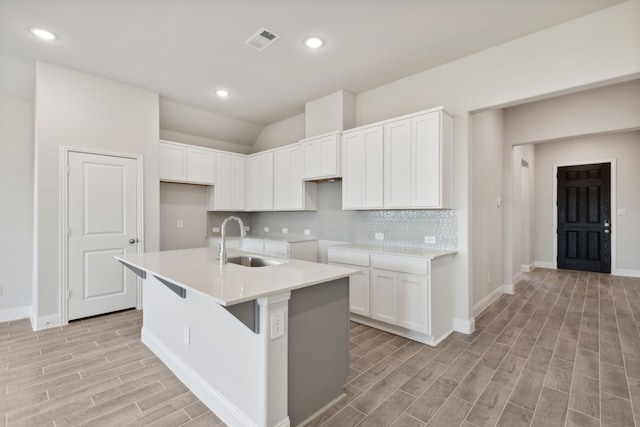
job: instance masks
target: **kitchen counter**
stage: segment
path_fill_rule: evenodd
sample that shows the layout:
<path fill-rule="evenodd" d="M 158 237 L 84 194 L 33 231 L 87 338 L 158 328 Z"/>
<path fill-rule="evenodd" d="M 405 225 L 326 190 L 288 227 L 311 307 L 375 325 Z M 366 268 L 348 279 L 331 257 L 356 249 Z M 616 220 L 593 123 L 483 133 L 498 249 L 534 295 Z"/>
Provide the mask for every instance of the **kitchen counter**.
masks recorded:
<path fill-rule="evenodd" d="M 263 267 L 246 267 L 234 264 L 219 265 L 217 250 L 213 248 L 198 248 L 194 249 L 167 251 L 119 256 L 115 257 L 122 262 L 186 289 L 188 291 L 195 291 L 212 297 L 216 303 L 225 306 L 236 304 L 266 296 L 297 289 L 345 277 L 357 272 L 352 269 L 292 259 L 268 256 L 264 258 L 280 259 L 286 262 L 280 265 Z M 250 253 L 230 248 L 227 253 L 229 258 Z"/>
<path fill-rule="evenodd" d="M 432 260 L 440 257 L 454 254 L 458 251 L 452 250 L 429 249 L 425 248 L 413 247 L 395 245 L 373 244 L 355 243 L 351 243 L 347 244 L 333 246 L 337 249 L 358 250 L 378 253 L 416 257 L 428 259 Z"/>
<path fill-rule="evenodd" d="M 286 262 L 275 266 L 249 267 L 232 264 L 220 265 L 214 247 L 120 256 L 115 257 L 142 278 L 143 311 L 142 342 L 208 407 L 229 426 L 280 427 L 305 424 L 344 396 L 342 385 L 349 369 L 349 275 L 357 273 L 355 269 L 284 258 L 277 258 Z M 228 257 L 250 254 L 239 250 L 228 250 Z"/>

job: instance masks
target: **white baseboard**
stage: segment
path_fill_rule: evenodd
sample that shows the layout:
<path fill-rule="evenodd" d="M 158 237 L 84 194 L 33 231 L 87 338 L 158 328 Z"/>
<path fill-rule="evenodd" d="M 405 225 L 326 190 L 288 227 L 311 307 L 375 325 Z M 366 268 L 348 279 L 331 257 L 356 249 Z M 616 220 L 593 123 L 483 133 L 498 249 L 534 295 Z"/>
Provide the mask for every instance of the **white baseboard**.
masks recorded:
<path fill-rule="evenodd" d="M 313 420 L 319 416 L 334 405 L 344 398 L 347 395 L 344 393 L 338 397 L 330 402 L 326 405 L 317 411 L 309 417 L 297 425 L 296 427 L 304 426 L 308 424 Z"/>
<path fill-rule="evenodd" d="M 555 269 L 557 269 L 556 268 L 553 262 L 535 261 L 534 264 L 536 268 Z"/>
<path fill-rule="evenodd" d="M 62 322 L 61 323 L 61 318 L 59 314 L 54 315 L 46 316 L 37 318 L 32 316 L 31 319 L 32 327 L 34 331 L 37 331 L 50 328 L 61 326 Z"/>
<path fill-rule="evenodd" d="M 512 295 L 515 293 L 514 284 L 506 284 L 502 286 L 503 292 L 504 294 L 508 294 Z"/>
<path fill-rule="evenodd" d="M 479 303 L 474 304 L 473 313 L 474 317 L 478 315 L 499 298 L 504 292 L 503 286 L 499 286 L 492 291 L 478 302 Z"/>
<path fill-rule="evenodd" d="M 521 272 L 526 273 L 531 272 L 535 267 L 535 262 L 534 262 L 529 265 L 521 265 Z"/>
<path fill-rule="evenodd" d="M 453 327 L 454 331 L 469 334 L 473 333 L 475 330 L 475 317 L 468 320 L 455 318 L 453 320 Z"/>
<path fill-rule="evenodd" d="M 250 427 L 258 427 L 258 425 L 243 412 L 216 390 L 212 385 L 182 362 L 177 356 L 152 334 L 146 331 L 143 325 L 141 333 L 141 340 L 187 387 L 197 397 L 220 418 L 228 425 L 238 425 Z M 281 427 L 289 427 L 289 417 L 277 423 L 276 426 Z"/>
<path fill-rule="evenodd" d="M 18 307 L 7 309 L 0 310 L 0 322 L 7 322 L 15 320 L 23 319 L 31 317 L 31 306 L 21 306 L 23 307 Z"/>
<path fill-rule="evenodd" d="M 624 269 L 615 269 L 612 273 L 613 275 L 627 277 L 640 278 L 640 270 Z"/>

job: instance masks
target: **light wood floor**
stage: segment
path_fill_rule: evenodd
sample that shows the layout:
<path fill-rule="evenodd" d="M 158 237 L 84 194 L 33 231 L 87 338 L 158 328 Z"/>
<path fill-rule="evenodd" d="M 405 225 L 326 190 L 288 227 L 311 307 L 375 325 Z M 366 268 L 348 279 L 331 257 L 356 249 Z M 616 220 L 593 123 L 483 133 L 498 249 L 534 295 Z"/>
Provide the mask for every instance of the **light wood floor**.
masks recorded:
<path fill-rule="evenodd" d="M 351 323 L 351 371 L 344 388 L 348 396 L 313 422 L 313 426 L 520 426 L 640 426 L 640 280 L 605 275 L 538 269 L 517 284 L 515 295 L 504 295 L 476 320 L 476 332 L 472 335 L 454 333 L 435 349 L 355 323 Z M 78 425 L 105 426 L 111 425 L 204 426 L 224 425 L 178 381 L 140 341 L 141 312 L 129 311 L 75 322 L 65 327 L 33 333 L 27 320 L 0 324 L 0 393 L 0 425 L 47 426 Z"/>

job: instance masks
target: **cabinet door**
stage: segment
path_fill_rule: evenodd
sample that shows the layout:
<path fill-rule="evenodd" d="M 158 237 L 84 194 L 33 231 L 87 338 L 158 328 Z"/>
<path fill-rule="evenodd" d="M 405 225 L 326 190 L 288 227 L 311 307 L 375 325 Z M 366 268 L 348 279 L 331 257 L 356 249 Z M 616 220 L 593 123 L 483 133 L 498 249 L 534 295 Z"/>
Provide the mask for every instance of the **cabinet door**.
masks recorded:
<path fill-rule="evenodd" d="M 276 151 L 274 154 L 274 188 L 273 192 L 274 196 L 274 209 L 287 209 L 291 208 L 292 189 L 291 180 L 292 182 L 291 171 L 291 154 L 289 149 Z"/>
<path fill-rule="evenodd" d="M 159 147 L 159 179 L 162 181 L 178 181 L 183 182 L 187 180 L 187 151 L 186 147 L 160 142 Z"/>
<path fill-rule="evenodd" d="M 374 127 L 355 132 L 349 133 L 343 136 L 343 160 L 344 164 L 343 177 L 343 209 L 379 208 L 383 206 L 383 127 Z"/>
<path fill-rule="evenodd" d="M 412 157 L 412 167 L 413 171 L 412 182 L 412 205 L 416 207 L 441 207 L 441 168 L 441 137 L 440 130 L 441 112 L 422 114 L 411 119 Z"/>
<path fill-rule="evenodd" d="M 411 206 L 412 165 L 411 122 L 410 118 L 384 125 L 384 203 L 385 207 L 390 207 L 394 208 Z"/>
<path fill-rule="evenodd" d="M 237 211 L 245 210 L 245 158 L 242 156 L 233 156 L 231 160 L 232 167 L 231 172 L 231 182 L 229 186 L 231 209 Z"/>
<path fill-rule="evenodd" d="M 398 323 L 398 273 L 376 269 L 371 269 L 371 317 L 377 320 L 397 325 Z"/>
<path fill-rule="evenodd" d="M 237 211 L 244 210 L 244 184 L 245 178 L 244 157 L 236 155 L 219 153 L 217 156 L 216 167 L 216 182 L 213 191 L 213 207 L 210 202 L 208 210 Z"/>
<path fill-rule="evenodd" d="M 364 156 L 362 155 L 364 151 L 364 142 L 357 131 L 343 136 L 342 142 L 343 160 L 344 165 L 342 185 L 342 205 L 343 209 L 356 209 L 362 207 L 362 195 L 365 166 Z"/>
<path fill-rule="evenodd" d="M 248 210 L 273 210 L 273 153 L 270 152 L 265 154 L 248 157 L 246 161 L 246 184 L 245 205 Z"/>
<path fill-rule="evenodd" d="M 187 181 L 196 183 L 200 183 L 213 185 L 215 182 L 215 152 L 209 150 L 189 148 L 187 152 Z"/>
<path fill-rule="evenodd" d="M 398 281 L 399 299 L 398 303 L 399 309 L 399 325 L 408 329 L 429 334 L 430 334 L 429 309 L 430 305 L 429 296 L 429 282 L 427 276 L 402 273 L 398 273 Z"/>
<path fill-rule="evenodd" d="M 331 178 L 339 176 L 339 147 L 338 134 L 322 137 L 309 141 L 302 142 L 303 168 L 303 179 L 309 179 Z"/>
<path fill-rule="evenodd" d="M 357 314 L 369 317 L 370 315 L 370 275 L 368 267 L 361 269 L 361 274 L 356 274 L 349 277 L 349 286 L 350 294 L 349 298 L 350 302 L 350 311 Z"/>

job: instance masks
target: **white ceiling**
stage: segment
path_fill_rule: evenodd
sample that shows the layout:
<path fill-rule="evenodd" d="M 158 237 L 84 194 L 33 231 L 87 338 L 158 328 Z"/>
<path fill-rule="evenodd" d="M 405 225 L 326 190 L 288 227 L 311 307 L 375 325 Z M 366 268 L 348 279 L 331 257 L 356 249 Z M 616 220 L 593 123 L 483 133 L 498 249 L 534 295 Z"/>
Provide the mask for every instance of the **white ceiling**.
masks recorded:
<path fill-rule="evenodd" d="M 0 55 L 23 60 L 40 60 L 124 82 L 157 92 L 167 99 L 223 116 L 265 125 L 302 113 L 306 102 L 341 89 L 358 93 L 383 84 L 622 2 L 616 0 L 317 0 L 93 0 L 0 0 Z M 244 45 L 244 41 L 264 26 L 282 37 L 262 52 Z M 47 42 L 34 38 L 27 30 L 34 26 L 46 28 L 60 35 L 59 41 Z M 311 52 L 302 45 L 307 35 L 318 35 L 326 39 L 326 47 Z M 212 94 L 219 87 L 225 87 L 232 93 L 228 99 L 220 100 Z"/>

